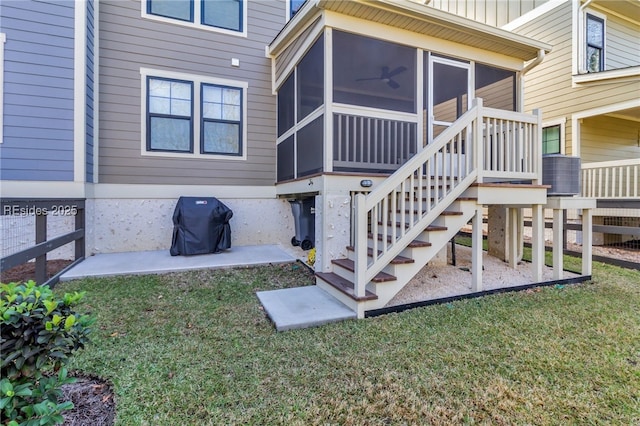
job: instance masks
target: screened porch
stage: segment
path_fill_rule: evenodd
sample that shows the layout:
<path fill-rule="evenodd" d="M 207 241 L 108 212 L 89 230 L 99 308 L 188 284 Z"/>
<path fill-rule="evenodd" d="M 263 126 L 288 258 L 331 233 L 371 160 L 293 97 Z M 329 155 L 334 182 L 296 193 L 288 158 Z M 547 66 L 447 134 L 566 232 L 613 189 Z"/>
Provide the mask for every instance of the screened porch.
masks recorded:
<path fill-rule="evenodd" d="M 317 24 L 308 28 L 275 62 L 275 75 L 277 99 L 277 182 L 285 182 L 325 173 L 391 174 L 471 108 L 474 97 L 483 98 L 486 107 L 510 111 L 517 110 L 517 74 L 515 70 L 437 52 Z"/>

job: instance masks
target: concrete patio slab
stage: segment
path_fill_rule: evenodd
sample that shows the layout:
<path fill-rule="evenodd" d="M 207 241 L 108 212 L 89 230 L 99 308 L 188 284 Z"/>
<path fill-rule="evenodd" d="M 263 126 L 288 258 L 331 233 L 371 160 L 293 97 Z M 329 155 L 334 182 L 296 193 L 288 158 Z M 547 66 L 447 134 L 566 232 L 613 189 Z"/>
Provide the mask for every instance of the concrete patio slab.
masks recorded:
<path fill-rule="evenodd" d="M 243 246 L 233 247 L 220 253 L 189 256 L 171 256 L 168 250 L 100 254 L 89 257 L 62 275 L 59 280 L 64 281 L 89 277 L 101 277 L 121 275 L 137 275 L 163 273 L 202 269 L 215 269 L 295 262 L 295 258 L 283 250 L 277 245 L 260 245 L 258 246 Z"/>
<path fill-rule="evenodd" d="M 315 286 L 301 287 L 259 292 L 256 293 L 266 312 L 275 325 L 277 331 L 282 331 L 317 326 L 333 322 L 356 318 L 355 312 L 321 289 Z"/>

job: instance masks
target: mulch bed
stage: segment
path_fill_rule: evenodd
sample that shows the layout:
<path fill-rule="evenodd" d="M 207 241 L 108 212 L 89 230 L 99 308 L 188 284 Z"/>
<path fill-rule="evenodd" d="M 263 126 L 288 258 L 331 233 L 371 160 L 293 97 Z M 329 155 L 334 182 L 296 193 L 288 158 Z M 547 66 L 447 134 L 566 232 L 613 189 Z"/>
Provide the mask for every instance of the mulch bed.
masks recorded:
<path fill-rule="evenodd" d="M 0 282 L 4 283 L 17 282 L 25 282 L 31 280 L 35 280 L 35 262 L 28 262 L 23 264 L 1 272 L 0 277 Z M 46 261 L 47 271 L 47 279 L 52 277 L 73 262 L 72 260 L 60 259 L 52 259 Z"/>
<path fill-rule="evenodd" d="M 70 401 L 74 404 L 74 408 L 62 413 L 65 420 L 62 426 L 110 426 L 115 423 L 116 409 L 113 390 L 111 384 L 100 378 L 79 373 L 72 375 L 78 379 L 76 383 L 64 385 L 62 388 L 63 394 L 63 401 Z"/>

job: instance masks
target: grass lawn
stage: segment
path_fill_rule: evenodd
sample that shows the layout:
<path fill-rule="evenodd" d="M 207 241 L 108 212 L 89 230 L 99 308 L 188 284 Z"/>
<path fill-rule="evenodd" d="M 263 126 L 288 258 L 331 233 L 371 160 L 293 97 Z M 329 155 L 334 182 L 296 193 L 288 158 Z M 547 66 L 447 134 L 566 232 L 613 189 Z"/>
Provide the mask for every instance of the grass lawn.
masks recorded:
<path fill-rule="evenodd" d="M 218 425 L 241 424 L 271 425 L 496 424 L 603 424 L 640 425 L 640 272 L 595 263 L 592 283 L 497 295 L 424 308 L 357 321 L 348 321 L 315 328 L 277 333 L 261 309 L 254 292 L 313 283 L 307 269 L 295 265 L 86 280 L 60 284 L 55 291 L 87 290 L 87 295 L 79 310 L 90 311 L 98 317 L 91 345 L 75 357 L 70 368 L 110 378 L 116 391 L 118 425 Z"/>

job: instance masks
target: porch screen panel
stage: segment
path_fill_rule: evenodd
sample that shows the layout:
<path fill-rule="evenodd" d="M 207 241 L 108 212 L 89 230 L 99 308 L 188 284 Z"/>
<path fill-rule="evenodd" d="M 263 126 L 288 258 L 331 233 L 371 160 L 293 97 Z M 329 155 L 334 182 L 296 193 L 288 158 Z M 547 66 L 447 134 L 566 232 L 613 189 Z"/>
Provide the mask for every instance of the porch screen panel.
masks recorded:
<path fill-rule="evenodd" d="M 277 145 L 277 181 L 279 182 L 295 178 L 294 177 L 294 137 L 293 135 Z"/>
<path fill-rule="evenodd" d="M 278 121 L 277 125 L 278 129 L 278 137 L 294 126 L 295 120 L 295 103 L 294 99 L 295 91 L 295 85 L 294 74 L 292 73 L 278 90 L 277 99 L 277 117 Z"/>
<path fill-rule="evenodd" d="M 302 177 L 322 171 L 323 165 L 323 152 L 324 126 L 323 115 L 304 127 L 297 132 L 297 148 L 296 152 L 297 168 L 297 178 Z"/>
<path fill-rule="evenodd" d="M 486 65 L 477 63 L 475 66 L 475 88 L 476 92 L 475 96 L 483 99 L 485 106 L 498 109 L 516 111 L 516 76 L 515 72 L 493 67 Z"/>
<path fill-rule="evenodd" d="M 297 66 L 297 103 L 298 107 L 297 114 L 297 121 L 299 122 L 304 118 L 314 111 L 324 103 L 324 38 L 322 35 L 314 44 Z"/>
<path fill-rule="evenodd" d="M 333 30 L 333 94 L 334 102 L 411 113 L 416 113 L 416 50 L 410 47 L 362 36 Z"/>

